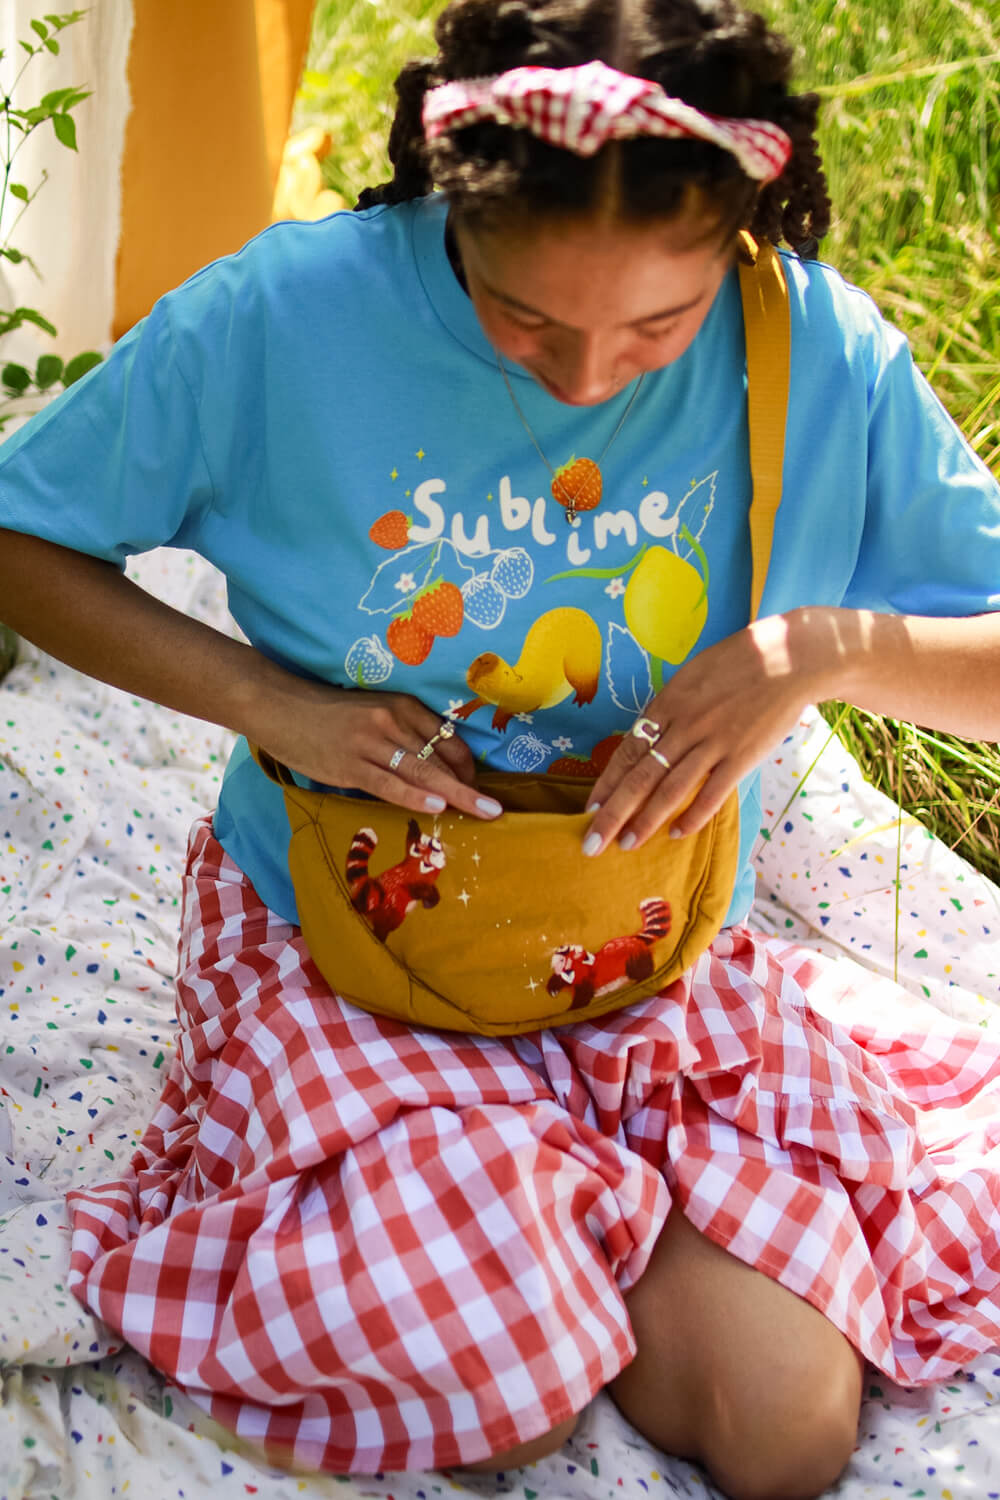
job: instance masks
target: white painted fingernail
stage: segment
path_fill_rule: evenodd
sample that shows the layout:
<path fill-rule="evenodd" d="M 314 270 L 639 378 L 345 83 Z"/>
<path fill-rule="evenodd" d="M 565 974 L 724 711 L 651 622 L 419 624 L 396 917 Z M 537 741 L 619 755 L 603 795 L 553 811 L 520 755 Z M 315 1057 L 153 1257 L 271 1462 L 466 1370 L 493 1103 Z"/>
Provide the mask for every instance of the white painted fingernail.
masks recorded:
<path fill-rule="evenodd" d="M 637 836 L 634 832 L 630 831 L 621 836 L 618 842 L 620 849 L 624 851 L 629 850 L 635 846 L 637 842 Z"/>
<path fill-rule="evenodd" d="M 599 801 L 593 801 L 586 806 L 585 811 L 588 814 L 594 814 L 600 809 L 601 805 Z"/>
<path fill-rule="evenodd" d="M 476 801 L 476 807 L 484 814 L 489 817 L 498 817 L 503 811 L 503 805 L 492 799 L 480 797 Z"/>
<path fill-rule="evenodd" d="M 679 839 L 685 836 L 684 832 L 680 828 L 674 827 L 669 830 L 669 837 L 672 839 Z"/>
<path fill-rule="evenodd" d="M 585 856 L 593 856 L 601 849 L 602 841 L 600 834 L 596 832 L 591 832 L 585 839 L 582 847 L 582 851 Z"/>
<path fill-rule="evenodd" d="M 440 812 L 444 810 L 447 805 L 445 799 L 435 795 L 426 796 L 424 805 L 427 810 L 433 812 Z"/>

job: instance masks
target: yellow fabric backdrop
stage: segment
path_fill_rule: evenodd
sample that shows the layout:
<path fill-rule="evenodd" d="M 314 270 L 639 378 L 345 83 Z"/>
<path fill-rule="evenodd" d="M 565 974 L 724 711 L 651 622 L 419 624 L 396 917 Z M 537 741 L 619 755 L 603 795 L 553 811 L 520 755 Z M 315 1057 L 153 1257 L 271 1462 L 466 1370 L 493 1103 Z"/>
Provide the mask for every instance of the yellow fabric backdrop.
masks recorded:
<path fill-rule="evenodd" d="M 116 271 L 114 338 L 118 337 L 149 310 L 156 298 L 212 259 L 235 250 L 270 221 L 274 186 L 309 37 L 313 0 L 135 0 L 135 20 L 127 68 L 132 104 L 126 127 L 122 175 L 122 223 Z"/>

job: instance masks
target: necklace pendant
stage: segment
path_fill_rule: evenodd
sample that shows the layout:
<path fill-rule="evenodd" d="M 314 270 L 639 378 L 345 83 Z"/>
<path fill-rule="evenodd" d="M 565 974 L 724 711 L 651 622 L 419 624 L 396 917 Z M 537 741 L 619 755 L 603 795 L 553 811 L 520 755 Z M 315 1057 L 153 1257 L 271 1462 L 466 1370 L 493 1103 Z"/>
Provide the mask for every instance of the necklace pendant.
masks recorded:
<path fill-rule="evenodd" d="M 599 464 L 587 457 L 574 458 L 553 473 L 551 492 L 554 499 L 565 508 L 568 524 L 576 524 L 578 512 L 595 509 L 600 503 L 603 491 L 603 480 Z"/>
<path fill-rule="evenodd" d="M 622 416 L 596 461 L 586 457 L 578 458 L 574 456 L 557 470 L 553 469 L 534 432 L 521 409 L 498 351 L 494 350 L 498 369 L 514 409 L 540 458 L 552 477 L 551 492 L 553 499 L 565 509 L 567 522 L 570 526 L 579 526 L 578 512 L 595 509 L 602 501 L 603 479 L 600 464 L 618 436 L 641 390 L 646 372 L 640 374 Z"/>

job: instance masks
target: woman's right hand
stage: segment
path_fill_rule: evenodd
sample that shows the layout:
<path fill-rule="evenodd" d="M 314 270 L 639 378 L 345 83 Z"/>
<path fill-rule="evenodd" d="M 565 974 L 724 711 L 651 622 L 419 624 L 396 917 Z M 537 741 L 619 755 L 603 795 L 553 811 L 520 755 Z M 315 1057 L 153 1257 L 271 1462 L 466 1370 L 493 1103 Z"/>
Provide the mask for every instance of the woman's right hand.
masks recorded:
<path fill-rule="evenodd" d="M 178 612 L 132 583 L 111 564 L 26 534 L 0 530 L 0 599 L 5 623 L 61 660 L 121 689 L 238 732 L 295 770 L 327 785 L 356 788 L 415 811 L 441 811 L 446 803 L 477 818 L 496 816 L 503 809 L 477 791 L 473 756 L 459 736 L 435 741 L 434 752 L 421 762 L 416 754 L 440 729 L 443 720 L 410 695 L 334 687 L 296 676 L 246 644 Z M 396 750 L 405 751 L 394 770 L 389 765 Z"/>
<path fill-rule="evenodd" d="M 476 785 L 474 756 L 451 722 L 434 713 L 411 694 L 338 688 L 293 678 L 289 695 L 293 701 L 280 708 L 276 701 L 268 705 L 275 727 L 263 730 L 258 741 L 273 757 L 298 772 L 326 785 L 362 790 L 382 800 L 419 812 L 440 812 L 448 805 L 479 818 L 496 817 L 502 810 L 500 804 L 479 792 Z M 421 760 L 419 752 L 434 738 L 433 750 Z"/>

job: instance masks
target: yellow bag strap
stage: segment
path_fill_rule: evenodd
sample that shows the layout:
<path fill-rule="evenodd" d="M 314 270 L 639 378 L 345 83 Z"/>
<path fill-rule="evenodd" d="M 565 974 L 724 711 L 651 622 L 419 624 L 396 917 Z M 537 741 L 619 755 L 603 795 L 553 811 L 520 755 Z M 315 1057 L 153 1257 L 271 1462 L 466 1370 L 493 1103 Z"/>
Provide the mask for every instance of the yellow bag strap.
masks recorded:
<path fill-rule="evenodd" d="M 790 320 L 788 290 L 780 257 L 774 247 L 766 241 L 757 242 L 744 231 L 739 272 L 744 319 L 748 386 L 748 412 L 752 499 L 749 515 L 752 563 L 751 620 L 758 614 L 770 559 L 775 517 L 781 498 L 790 365 Z"/>

